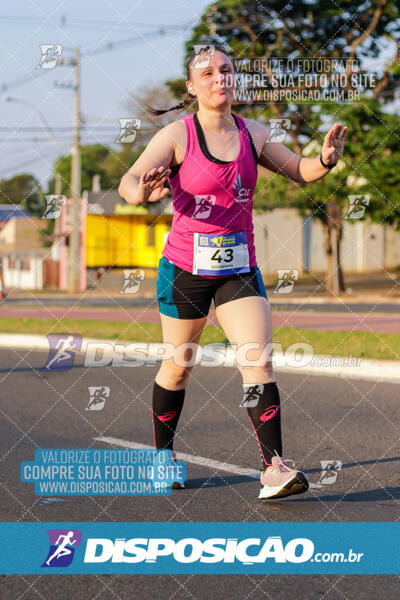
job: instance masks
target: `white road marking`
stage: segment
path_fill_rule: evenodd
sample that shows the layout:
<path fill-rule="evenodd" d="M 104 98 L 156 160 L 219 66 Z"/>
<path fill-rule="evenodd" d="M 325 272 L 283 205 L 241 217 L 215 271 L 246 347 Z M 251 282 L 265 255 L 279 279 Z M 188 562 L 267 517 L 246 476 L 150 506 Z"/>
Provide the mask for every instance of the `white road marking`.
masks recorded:
<path fill-rule="evenodd" d="M 176 452 L 176 458 L 189 463 L 204 466 L 208 468 L 222 471 L 238 475 L 242 475 L 254 479 L 259 479 L 261 471 L 253 469 L 241 467 L 230 463 L 225 463 L 208 458 L 180 452 Z M 101 442 L 126 448 L 139 449 L 154 449 L 154 447 L 147 445 L 133 442 L 112 437 L 96 437 L 94 440 Z"/>

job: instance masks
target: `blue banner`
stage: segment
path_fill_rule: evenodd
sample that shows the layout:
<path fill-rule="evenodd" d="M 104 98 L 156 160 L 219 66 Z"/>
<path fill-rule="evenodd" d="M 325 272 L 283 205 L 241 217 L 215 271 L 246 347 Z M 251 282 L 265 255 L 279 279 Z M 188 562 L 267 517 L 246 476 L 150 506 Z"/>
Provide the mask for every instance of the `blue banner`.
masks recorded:
<path fill-rule="evenodd" d="M 98 522 L 48 523 L 15 522 L 0 524 L 2 540 L 0 566 L 0 574 L 164 574 L 265 574 L 398 574 L 400 565 L 400 522 L 375 523 L 257 522 L 240 523 L 188 522 Z"/>

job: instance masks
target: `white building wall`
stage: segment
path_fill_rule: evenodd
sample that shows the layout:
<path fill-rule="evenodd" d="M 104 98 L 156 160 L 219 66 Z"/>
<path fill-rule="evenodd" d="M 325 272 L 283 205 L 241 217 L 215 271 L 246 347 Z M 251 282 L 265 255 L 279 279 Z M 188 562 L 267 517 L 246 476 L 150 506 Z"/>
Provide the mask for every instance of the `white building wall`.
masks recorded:
<path fill-rule="evenodd" d="M 386 226 L 386 237 L 385 252 L 384 267 L 387 269 L 392 269 L 400 266 L 400 231 L 396 231 L 394 228 Z"/>
<path fill-rule="evenodd" d="M 320 221 L 314 218 L 311 229 L 311 250 L 310 271 L 320 272 L 324 272 L 327 267 L 326 255 L 325 251 L 324 238 L 324 232 L 323 227 Z"/>
<path fill-rule="evenodd" d="M 254 214 L 254 228 L 257 263 L 261 271 L 265 273 L 276 273 L 276 269 L 297 269 L 301 274 L 305 260 L 303 253 L 303 219 L 296 209 L 277 209 L 261 214 Z M 386 226 L 386 233 L 383 225 L 372 223 L 368 221 L 357 221 L 351 222 L 344 220 L 341 247 L 341 261 L 344 272 L 372 272 L 387 269 L 391 269 L 400 266 L 400 231 L 395 231 L 393 227 Z M 327 267 L 324 239 L 324 230 L 321 222 L 315 218 L 311 226 L 310 269 L 315 272 L 325 272 Z"/>
<path fill-rule="evenodd" d="M 254 214 L 254 228 L 257 263 L 261 272 L 268 273 L 276 272 L 277 269 L 296 269 L 301 273 L 303 268 L 302 259 L 302 218 L 296 210 L 290 209 L 277 209 L 260 215 Z"/>
<path fill-rule="evenodd" d="M 364 271 L 376 271 L 384 268 L 384 246 L 385 242 L 384 237 L 384 228 L 381 224 L 372 223 L 366 225 L 364 229 Z"/>
<path fill-rule="evenodd" d="M 10 289 L 43 289 L 43 262 L 41 258 L 37 257 L 32 257 L 28 258 L 30 268 L 27 270 L 22 270 L 19 268 L 20 262 L 17 258 L 17 268 L 13 269 L 9 268 L 9 257 L 3 257 L 3 280 L 5 288 Z"/>
<path fill-rule="evenodd" d="M 352 222 L 344 221 L 343 224 L 341 248 L 341 263 L 344 271 L 353 272 L 360 272 L 360 267 L 362 270 L 364 264 L 363 255 L 364 231 L 364 222 Z"/>

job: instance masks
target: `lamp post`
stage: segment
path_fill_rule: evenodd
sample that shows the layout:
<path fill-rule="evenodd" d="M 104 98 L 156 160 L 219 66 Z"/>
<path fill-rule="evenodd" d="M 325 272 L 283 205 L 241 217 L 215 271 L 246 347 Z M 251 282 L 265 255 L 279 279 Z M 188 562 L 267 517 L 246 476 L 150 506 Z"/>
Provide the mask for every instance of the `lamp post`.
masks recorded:
<path fill-rule="evenodd" d="M 81 212 L 80 202 L 81 190 L 81 160 L 80 137 L 80 46 L 75 46 L 75 58 L 68 58 L 58 57 L 57 64 L 65 66 L 73 66 L 75 71 L 75 84 L 71 87 L 74 91 L 74 112 L 73 135 L 73 145 L 71 151 L 71 191 L 72 211 L 70 227 L 69 246 L 69 266 L 68 289 L 72 293 L 80 291 L 80 269 L 81 265 L 80 246 L 81 224 L 80 220 Z M 39 109 L 32 103 L 26 100 L 3 95 L 3 100 L 21 103 L 29 106 L 34 109 L 53 143 L 57 146 L 58 142 L 55 137 L 53 132 Z M 57 87 L 70 87 L 62 85 Z"/>
<path fill-rule="evenodd" d="M 57 146 L 59 143 L 55 137 L 53 132 L 51 128 L 44 117 L 39 108 L 29 101 L 22 99 L 5 95 L 1 98 L 7 102 L 14 102 L 26 105 L 34 109 L 34 111 L 37 115 L 53 144 Z"/>

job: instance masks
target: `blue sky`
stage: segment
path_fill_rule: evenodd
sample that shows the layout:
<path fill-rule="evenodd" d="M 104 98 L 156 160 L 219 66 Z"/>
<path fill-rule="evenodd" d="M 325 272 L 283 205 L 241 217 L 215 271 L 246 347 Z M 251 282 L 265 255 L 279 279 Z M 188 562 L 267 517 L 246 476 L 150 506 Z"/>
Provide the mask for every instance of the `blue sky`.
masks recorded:
<path fill-rule="evenodd" d="M 25 78 L 29 81 L 23 85 L 2 89 L 1 94 L 29 102 L 38 107 L 51 127 L 73 127 L 73 90 L 55 88 L 55 83 L 73 84 L 73 68 L 60 66 L 46 71 L 36 69 L 41 55 L 39 45 L 50 43 L 63 45 L 63 56 L 71 56 L 73 47 L 78 44 L 82 52 L 122 40 L 137 38 L 135 42 L 112 50 L 108 50 L 83 59 L 81 66 L 81 110 L 89 125 L 102 121 L 102 125 L 115 126 L 115 132 L 94 133 L 91 137 L 83 137 L 83 143 L 111 143 L 119 136 L 118 118 L 130 116 L 124 107 L 130 93 L 140 91 L 141 87 L 161 83 L 166 79 L 183 76 L 184 43 L 210 0 L 99 0 L 87 2 L 74 0 L 55 1 L 45 0 L 23 0 L 13 3 L 8 0 L 0 5 L 1 48 L 0 69 L 0 86 L 11 84 Z M 33 132 L 10 133 L 3 129 L 13 127 L 41 127 L 41 123 L 32 107 L 18 102 L 6 102 L 0 99 L 0 139 L 1 155 L 0 178 L 8 178 L 20 172 L 32 172 L 44 186 L 50 175 L 54 161 L 59 154 L 69 152 L 72 140 L 67 131 L 57 135 L 62 138 L 56 147 L 49 138 L 44 142 L 33 142 L 34 135 L 46 136 Z M 187 25 L 187 29 L 159 35 L 160 26 Z M 65 26 L 60 25 L 63 14 L 66 18 Z"/>
<path fill-rule="evenodd" d="M 1 52 L 0 59 L 0 86 L 11 85 L 10 89 L 2 89 L 0 93 L 32 104 L 38 108 L 51 127 L 67 127 L 66 131 L 56 134 L 58 140 L 56 145 L 42 132 L 9 132 L 6 128 L 25 127 L 39 128 L 43 127 L 32 105 L 0 100 L 0 141 L 1 155 L 0 180 L 24 172 L 33 173 L 45 187 L 55 160 L 60 154 L 69 153 L 72 144 L 73 90 L 56 88 L 54 83 L 73 84 L 73 68 L 60 66 L 46 71 L 36 69 L 40 59 L 40 44 L 62 44 L 64 56 L 71 56 L 74 45 L 80 45 L 82 54 L 91 49 L 104 47 L 107 43 L 136 38 L 133 43 L 83 58 L 81 65 L 81 111 L 87 125 L 101 124 L 116 129 L 107 132 L 94 129 L 90 135 L 82 135 L 82 144 L 102 143 L 119 148 L 115 142 L 119 133 L 119 118 L 136 116 L 127 114 L 126 104 L 130 93 L 138 93 L 145 86 L 157 85 L 170 78 L 181 77 L 183 73 L 184 42 L 189 38 L 192 29 L 211 0 L 80 0 L 20 0 L 14 3 L 7 0 L 0 5 Z M 186 24 L 186 28 L 160 35 L 160 28 Z M 370 70 L 380 70 L 374 61 L 368 61 Z M 23 85 L 12 85 L 22 79 L 29 81 Z M 394 54 L 389 47 L 385 52 L 386 58 Z M 44 141 L 34 141 L 34 136 L 40 136 Z M 65 16 L 65 27 L 60 23 Z"/>

